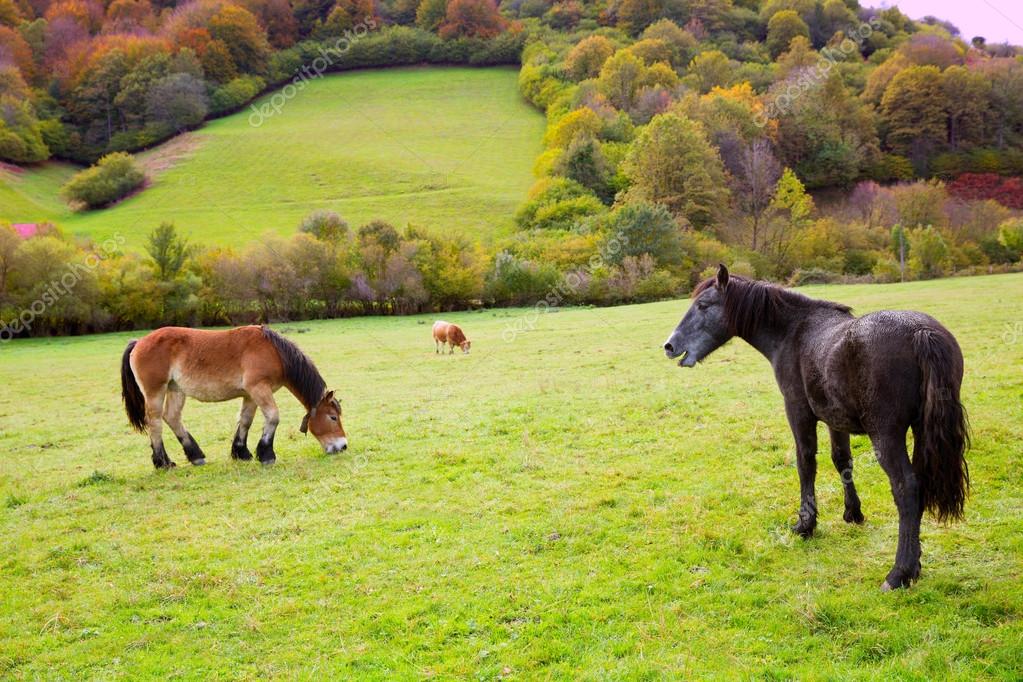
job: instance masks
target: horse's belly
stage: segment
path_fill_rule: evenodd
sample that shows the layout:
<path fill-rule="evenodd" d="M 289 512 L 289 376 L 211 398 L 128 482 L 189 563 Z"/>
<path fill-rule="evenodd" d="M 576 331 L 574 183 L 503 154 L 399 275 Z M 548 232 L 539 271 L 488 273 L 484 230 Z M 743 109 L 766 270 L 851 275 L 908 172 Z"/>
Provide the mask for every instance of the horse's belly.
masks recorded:
<path fill-rule="evenodd" d="M 171 387 L 182 392 L 187 396 L 203 402 L 220 402 L 241 397 L 246 393 L 239 382 L 229 382 L 213 381 L 184 377 L 179 377 L 171 380 Z"/>
<path fill-rule="evenodd" d="M 851 408 L 837 401 L 825 400 L 824 401 L 811 399 L 810 404 L 815 416 L 830 427 L 841 432 L 857 434 L 863 434 L 864 430 L 859 418 Z"/>

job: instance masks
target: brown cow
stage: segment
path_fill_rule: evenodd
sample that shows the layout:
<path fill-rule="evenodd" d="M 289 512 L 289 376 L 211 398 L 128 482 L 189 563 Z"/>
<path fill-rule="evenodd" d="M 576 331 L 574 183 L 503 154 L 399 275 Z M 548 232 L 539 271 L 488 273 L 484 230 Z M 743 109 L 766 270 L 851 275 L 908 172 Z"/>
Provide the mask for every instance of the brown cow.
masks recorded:
<path fill-rule="evenodd" d="M 444 344 L 448 344 L 450 348 L 449 354 L 453 353 L 455 346 L 460 347 L 465 355 L 470 352 L 471 343 L 465 336 L 462 330 L 457 325 L 441 321 L 436 321 L 433 326 L 432 331 L 436 346 L 436 351 L 439 355 Z"/>

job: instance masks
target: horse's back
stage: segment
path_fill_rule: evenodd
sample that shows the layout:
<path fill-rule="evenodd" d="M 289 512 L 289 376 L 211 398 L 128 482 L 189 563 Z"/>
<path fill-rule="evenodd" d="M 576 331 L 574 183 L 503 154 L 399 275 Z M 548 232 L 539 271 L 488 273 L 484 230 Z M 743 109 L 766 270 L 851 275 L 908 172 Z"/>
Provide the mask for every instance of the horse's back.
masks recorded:
<path fill-rule="evenodd" d="M 240 395 L 241 386 L 246 377 L 257 374 L 275 384 L 281 372 L 279 358 L 259 326 L 252 325 L 226 330 L 203 330 L 180 327 L 165 327 L 156 330 L 139 340 L 133 351 L 131 360 L 134 371 L 144 384 L 153 386 L 172 383 L 186 393 L 202 400 L 222 400 Z"/>

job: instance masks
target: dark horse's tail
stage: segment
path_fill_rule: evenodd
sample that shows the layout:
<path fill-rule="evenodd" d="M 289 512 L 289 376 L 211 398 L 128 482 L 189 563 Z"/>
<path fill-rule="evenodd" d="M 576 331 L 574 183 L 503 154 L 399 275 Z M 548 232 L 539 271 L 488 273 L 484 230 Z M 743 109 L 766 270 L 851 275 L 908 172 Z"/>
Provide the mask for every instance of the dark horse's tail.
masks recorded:
<path fill-rule="evenodd" d="M 955 341 L 947 331 L 926 328 L 913 333 L 913 345 L 923 375 L 922 386 L 923 405 L 914 453 L 913 466 L 920 485 L 922 506 L 935 514 L 940 521 L 962 518 L 969 485 L 969 473 L 964 455 L 970 444 L 969 427 L 966 412 L 960 401 L 960 386 L 963 369 L 962 355 Z"/>
<path fill-rule="evenodd" d="M 122 396 L 129 422 L 133 428 L 141 433 L 146 432 L 145 400 L 130 366 L 130 357 L 137 341 L 132 339 L 127 346 L 122 356 L 121 373 Z"/>

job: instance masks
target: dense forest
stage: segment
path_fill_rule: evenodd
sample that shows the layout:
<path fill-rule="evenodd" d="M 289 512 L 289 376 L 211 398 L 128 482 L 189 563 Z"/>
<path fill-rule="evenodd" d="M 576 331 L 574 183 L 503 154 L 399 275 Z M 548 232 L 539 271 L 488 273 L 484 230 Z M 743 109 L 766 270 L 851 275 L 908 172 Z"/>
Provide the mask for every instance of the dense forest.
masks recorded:
<path fill-rule="evenodd" d="M 144 326 L 417 311 L 489 304 L 617 303 L 683 294 L 717 261 L 730 262 L 737 273 L 785 281 L 887 281 L 1019 268 L 1023 240 L 1023 51 L 960 35 L 955 26 L 934 17 L 913 21 L 898 10 L 861 7 L 855 0 L 561 0 L 295 0 L 197 0 L 181 3 L 140 0 L 0 0 L 0 161 L 28 165 L 56 157 L 93 165 L 65 186 L 66 199 L 82 209 L 104 206 L 145 184 L 130 154 L 239 108 L 270 88 L 345 69 L 412 64 L 519 64 L 522 96 L 547 115 L 545 150 L 535 163 L 536 183 L 516 215 L 521 230 L 492 249 L 445 236 L 443 224 L 403 229 L 378 222 L 351 229 L 340 215 L 313 213 L 291 240 L 214 251 L 183 243 L 170 225 L 154 230 L 146 257 L 69 239 L 49 225 L 29 240 L 9 226 L 0 229 L 0 315 L 10 335 Z M 26 321 L 26 311 L 66 269 L 92 259 L 98 266 L 76 269 L 76 286 Z"/>

